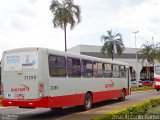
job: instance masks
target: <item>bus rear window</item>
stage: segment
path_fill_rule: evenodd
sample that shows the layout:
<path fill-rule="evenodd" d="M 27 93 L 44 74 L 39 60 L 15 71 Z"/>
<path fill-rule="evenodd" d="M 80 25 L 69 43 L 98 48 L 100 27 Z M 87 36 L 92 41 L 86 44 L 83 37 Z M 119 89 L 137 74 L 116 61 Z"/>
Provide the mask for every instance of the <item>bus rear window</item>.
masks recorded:
<path fill-rule="evenodd" d="M 38 69 L 38 52 L 19 52 L 15 53 L 7 53 L 9 54 L 5 53 L 4 56 L 4 71 L 19 71 L 31 69 Z"/>
<path fill-rule="evenodd" d="M 155 74 L 160 75 L 160 66 L 156 66 L 155 69 Z"/>

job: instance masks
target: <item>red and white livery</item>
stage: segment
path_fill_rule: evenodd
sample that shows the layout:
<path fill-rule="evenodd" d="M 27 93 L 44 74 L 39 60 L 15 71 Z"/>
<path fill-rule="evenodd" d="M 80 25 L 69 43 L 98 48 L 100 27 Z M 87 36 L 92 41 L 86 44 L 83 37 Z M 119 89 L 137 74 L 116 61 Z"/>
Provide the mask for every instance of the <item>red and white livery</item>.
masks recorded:
<path fill-rule="evenodd" d="M 104 59 L 77 54 L 74 54 L 66 52 L 62 52 L 54 50 L 43 48 L 22 48 L 20 49 L 16 49 L 5 51 L 3 54 L 2 77 L 2 88 L 3 96 L 2 105 L 5 106 L 33 107 L 53 108 L 60 108 L 68 106 L 77 106 L 82 105 L 85 110 L 91 109 L 93 103 L 116 98 L 120 100 L 124 100 L 126 95 L 130 95 L 130 87 L 129 80 L 130 82 L 129 72 L 129 68 L 128 64 L 121 62 Z"/>
<path fill-rule="evenodd" d="M 160 65 L 156 65 L 158 66 L 155 66 L 154 73 L 154 87 L 158 92 L 160 89 Z"/>

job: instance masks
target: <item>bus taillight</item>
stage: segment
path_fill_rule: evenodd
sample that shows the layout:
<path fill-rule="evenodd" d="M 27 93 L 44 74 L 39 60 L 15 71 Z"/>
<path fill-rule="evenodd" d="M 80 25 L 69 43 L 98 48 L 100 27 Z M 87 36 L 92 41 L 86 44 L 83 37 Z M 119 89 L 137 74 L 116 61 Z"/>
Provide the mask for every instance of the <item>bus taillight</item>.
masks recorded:
<path fill-rule="evenodd" d="M 39 96 L 42 97 L 43 96 L 44 86 L 41 82 L 39 85 Z"/>
<path fill-rule="evenodd" d="M 43 91 L 43 84 L 39 84 L 39 92 L 42 93 Z"/>
<path fill-rule="evenodd" d="M 3 84 L 1 84 L 0 87 L 0 92 L 3 96 Z"/>

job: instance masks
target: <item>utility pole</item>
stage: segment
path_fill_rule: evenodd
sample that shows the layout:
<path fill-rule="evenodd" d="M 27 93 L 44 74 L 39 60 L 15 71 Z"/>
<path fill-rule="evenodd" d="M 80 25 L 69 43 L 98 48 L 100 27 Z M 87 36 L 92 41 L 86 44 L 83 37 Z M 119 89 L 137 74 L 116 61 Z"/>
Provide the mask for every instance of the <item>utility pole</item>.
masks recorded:
<path fill-rule="evenodd" d="M 132 33 L 135 34 L 135 43 L 136 55 L 136 59 L 135 57 L 136 61 L 135 59 L 136 65 L 136 81 L 139 82 L 139 73 L 137 72 L 139 72 L 138 68 L 138 64 L 137 61 L 138 63 L 137 58 L 137 49 L 136 38 L 137 40 L 136 35 L 139 31 L 135 31 L 135 32 Z"/>

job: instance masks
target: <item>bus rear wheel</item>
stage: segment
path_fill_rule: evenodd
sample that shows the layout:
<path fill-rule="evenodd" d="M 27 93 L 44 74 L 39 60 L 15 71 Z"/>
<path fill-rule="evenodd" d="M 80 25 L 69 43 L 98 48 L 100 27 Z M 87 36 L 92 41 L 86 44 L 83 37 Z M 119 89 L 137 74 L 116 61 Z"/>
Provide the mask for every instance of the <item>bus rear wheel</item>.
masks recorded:
<path fill-rule="evenodd" d="M 120 101 L 124 101 L 125 99 L 126 93 L 124 89 L 121 91 L 121 97 L 117 99 Z"/>
<path fill-rule="evenodd" d="M 160 89 L 157 89 L 158 92 Z"/>
<path fill-rule="evenodd" d="M 86 93 L 84 100 L 84 104 L 83 107 L 85 111 L 88 110 L 90 110 L 92 107 L 92 95 L 90 93 Z"/>

